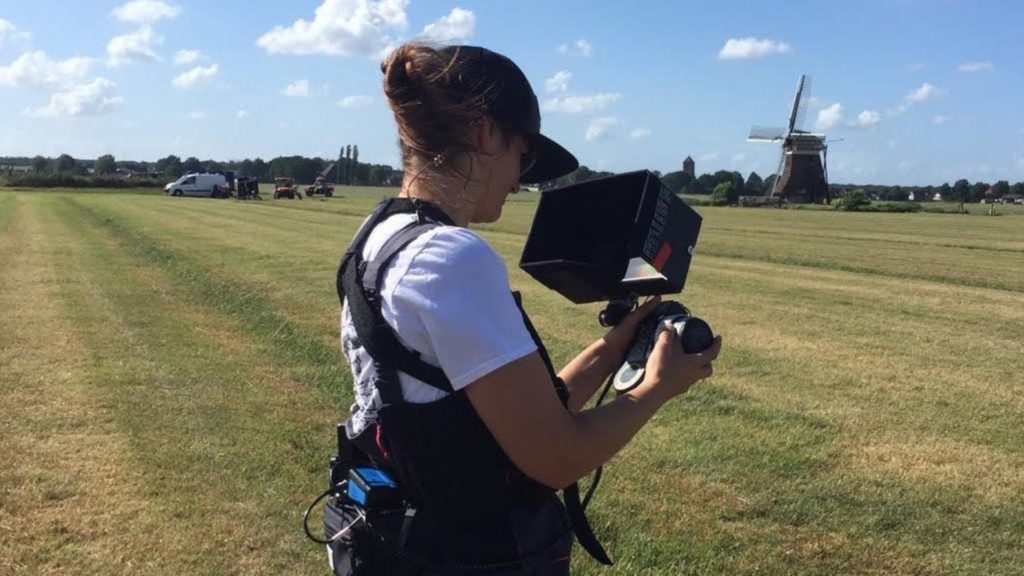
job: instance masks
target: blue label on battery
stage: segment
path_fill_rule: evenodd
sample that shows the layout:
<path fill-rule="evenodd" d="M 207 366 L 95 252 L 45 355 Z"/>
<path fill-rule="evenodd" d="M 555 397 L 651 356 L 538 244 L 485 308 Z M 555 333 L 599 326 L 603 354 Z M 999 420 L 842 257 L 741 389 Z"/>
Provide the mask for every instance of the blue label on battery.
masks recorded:
<path fill-rule="evenodd" d="M 381 470 L 373 468 L 357 468 L 356 471 L 369 485 L 376 487 L 380 487 L 397 488 L 397 486 L 389 476 Z"/>

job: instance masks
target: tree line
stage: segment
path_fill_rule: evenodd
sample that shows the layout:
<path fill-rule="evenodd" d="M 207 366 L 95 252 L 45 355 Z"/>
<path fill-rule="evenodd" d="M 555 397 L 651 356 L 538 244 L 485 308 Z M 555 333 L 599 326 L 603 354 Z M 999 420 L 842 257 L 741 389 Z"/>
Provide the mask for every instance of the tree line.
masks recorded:
<path fill-rule="evenodd" d="M 8 178 L 15 178 L 12 166 L 27 166 L 34 176 L 48 175 L 62 176 L 60 185 L 73 185 L 70 176 L 105 176 L 103 183 L 117 183 L 111 177 L 122 176 L 130 177 L 135 185 L 160 184 L 188 173 L 207 171 L 232 171 L 237 175 L 269 181 L 276 177 L 290 177 L 301 183 L 311 183 L 329 167 L 326 180 L 340 184 L 374 186 L 399 186 L 403 172 L 388 165 L 360 163 L 358 145 L 345 145 L 340 148 L 337 159 L 333 160 L 318 157 L 280 156 L 266 161 L 261 158 L 221 161 L 211 159 L 201 160 L 193 156 L 183 159 L 175 155 L 169 155 L 154 162 L 118 160 L 109 154 L 93 159 L 77 159 L 66 153 L 52 159 L 44 156 L 26 157 L 0 157 L 0 164 L 8 168 Z M 937 186 L 863 185 L 833 183 L 829 185 L 832 198 L 840 198 L 844 192 L 856 189 L 862 190 L 866 198 L 885 201 L 930 200 L 937 196 L 946 202 L 968 202 L 993 201 L 1011 196 L 1024 196 L 1024 182 L 1009 183 L 1006 179 L 992 183 L 959 179 L 952 184 L 946 183 Z M 764 196 L 772 189 L 776 176 L 772 174 L 764 178 L 752 171 L 746 178 L 738 171 L 719 170 L 694 177 L 683 171 L 663 173 L 655 171 L 666 187 L 677 194 L 698 195 L 712 195 L 716 189 L 727 192 L 730 199 L 742 196 Z M 541 190 L 614 174 L 606 171 L 596 171 L 582 165 L 574 172 L 541 185 Z M 42 178 L 42 182 L 52 182 L 54 178 Z M 719 187 L 727 182 L 729 187 Z"/>
<path fill-rule="evenodd" d="M 966 179 L 959 179 L 952 184 L 946 183 L 937 186 L 865 185 L 830 183 L 829 188 L 832 198 L 839 198 L 846 192 L 860 189 L 868 200 L 895 201 L 922 201 L 935 199 L 936 195 L 942 200 L 948 202 L 971 202 L 992 201 L 1010 197 L 1024 197 L 1024 181 L 1011 184 L 1005 179 L 992 183 L 982 181 L 971 182 Z M 676 171 L 663 174 L 655 171 L 666 187 L 674 193 L 688 195 L 712 195 L 717 191 L 721 194 L 727 194 L 733 203 L 738 196 L 765 196 L 772 190 L 776 177 L 773 173 L 763 178 L 754 170 L 746 178 L 738 171 L 721 170 L 711 173 L 705 173 L 695 177 L 683 171 Z M 544 189 L 576 183 L 594 178 L 612 175 L 611 172 L 595 171 L 582 164 L 576 171 L 540 186 Z"/>
<path fill-rule="evenodd" d="M 277 177 L 289 177 L 301 183 L 312 183 L 321 173 L 328 181 L 341 184 L 372 186 L 396 186 L 401 184 L 402 172 L 387 165 L 363 163 L 358 160 L 358 145 L 341 146 L 337 160 L 299 156 L 280 156 L 266 161 L 261 158 L 221 161 L 211 159 L 201 160 L 193 156 L 182 159 L 175 155 L 169 155 L 153 162 L 117 160 L 113 155 L 107 154 L 94 159 L 77 159 L 66 153 L 52 159 L 44 156 L 26 157 L 0 157 L 0 165 L 8 167 L 8 177 L 46 182 L 60 180 L 62 185 L 68 185 L 69 177 L 114 177 L 119 175 L 134 181 L 136 185 L 143 185 L 148 181 L 164 183 L 190 173 L 232 171 L 235 175 L 270 181 Z M 30 175 L 14 175 L 13 166 L 26 166 L 30 168 Z M 331 168 L 328 173 L 322 174 L 327 168 Z"/>

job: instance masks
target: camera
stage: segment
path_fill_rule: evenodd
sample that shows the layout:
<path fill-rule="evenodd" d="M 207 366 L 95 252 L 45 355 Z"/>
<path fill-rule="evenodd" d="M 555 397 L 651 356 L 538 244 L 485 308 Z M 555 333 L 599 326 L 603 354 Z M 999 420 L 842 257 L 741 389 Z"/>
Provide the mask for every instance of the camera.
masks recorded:
<path fill-rule="evenodd" d="M 616 392 L 623 393 L 639 385 L 644 379 L 647 360 L 653 350 L 654 345 L 663 330 L 671 330 L 675 332 L 679 343 L 685 353 L 696 353 L 707 349 L 713 342 L 714 336 L 710 327 L 705 321 L 692 315 L 686 307 L 676 301 L 667 301 L 660 304 L 657 309 L 641 321 L 634 339 L 621 366 L 613 376 L 612 385 Z"/>
<path fill-rule="evenodd" d="M 678 293 L 682 291 L 700 232 L 702 217 L 663 185 L 658 177 L 650 171 L 640 170 L 551 189 L 543 192 L 520 261 L 520 268 L 542 283 L 575 303 L 608 302 L 597 318 L 603 326 L 616 326 L 637 304 L 638 297 Z M 701 352 L 713 343 L 711 327 L 678 302 L 666 301 L 642 321 L 636 336 L 612 382 L 618 392 L 626 391 L 642 381 L 645 362 L 661 329 L 674 329 L 686 353 Z"/>

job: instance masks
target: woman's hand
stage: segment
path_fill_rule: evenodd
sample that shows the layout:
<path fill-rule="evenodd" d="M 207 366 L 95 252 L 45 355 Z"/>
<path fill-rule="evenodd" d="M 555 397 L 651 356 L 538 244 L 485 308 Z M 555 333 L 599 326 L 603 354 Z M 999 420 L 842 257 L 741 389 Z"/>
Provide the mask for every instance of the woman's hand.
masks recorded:
<path fill-rule="evenodd" d="M 710 346 L 702 352 L 689 354 L 685 353 L 674 330 L 666 329 L 661 331 L 646 364 L 645 378 L 641 386 L 656 389 L 668 399 L 684 393 L 698 381 L 710 377 L 713 372 L 713 362 L 717 357 L 721 349 L 722 337 L 717 335 Z"/>
<path fill-rule="evenodd" d="M 636 335 L 638 324 L 648 315 L 653 312 L 661 302 L 661 296 L 655 296 L 636 309 L 627 314 L 621 322 L 609 330 L 602 339 L 606 347 L 608 357 L 614 365 L 614 370 L 623 359 Z"/>

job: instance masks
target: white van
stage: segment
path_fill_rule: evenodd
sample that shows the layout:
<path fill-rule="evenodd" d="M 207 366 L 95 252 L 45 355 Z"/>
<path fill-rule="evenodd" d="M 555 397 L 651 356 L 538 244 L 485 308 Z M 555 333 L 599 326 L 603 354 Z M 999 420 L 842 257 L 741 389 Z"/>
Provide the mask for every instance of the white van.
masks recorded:
<path fill-rule="evenodd" d="M 190 196 L 209 197 L 214 196 L 218 189 L 226 187 L 227 183 L 227 179 L 225 175 L 220 173 L 191 173 L 183 176 L 174 182 L 170 183 L 165 186 L 165 193 L 174 196 Z"/>

